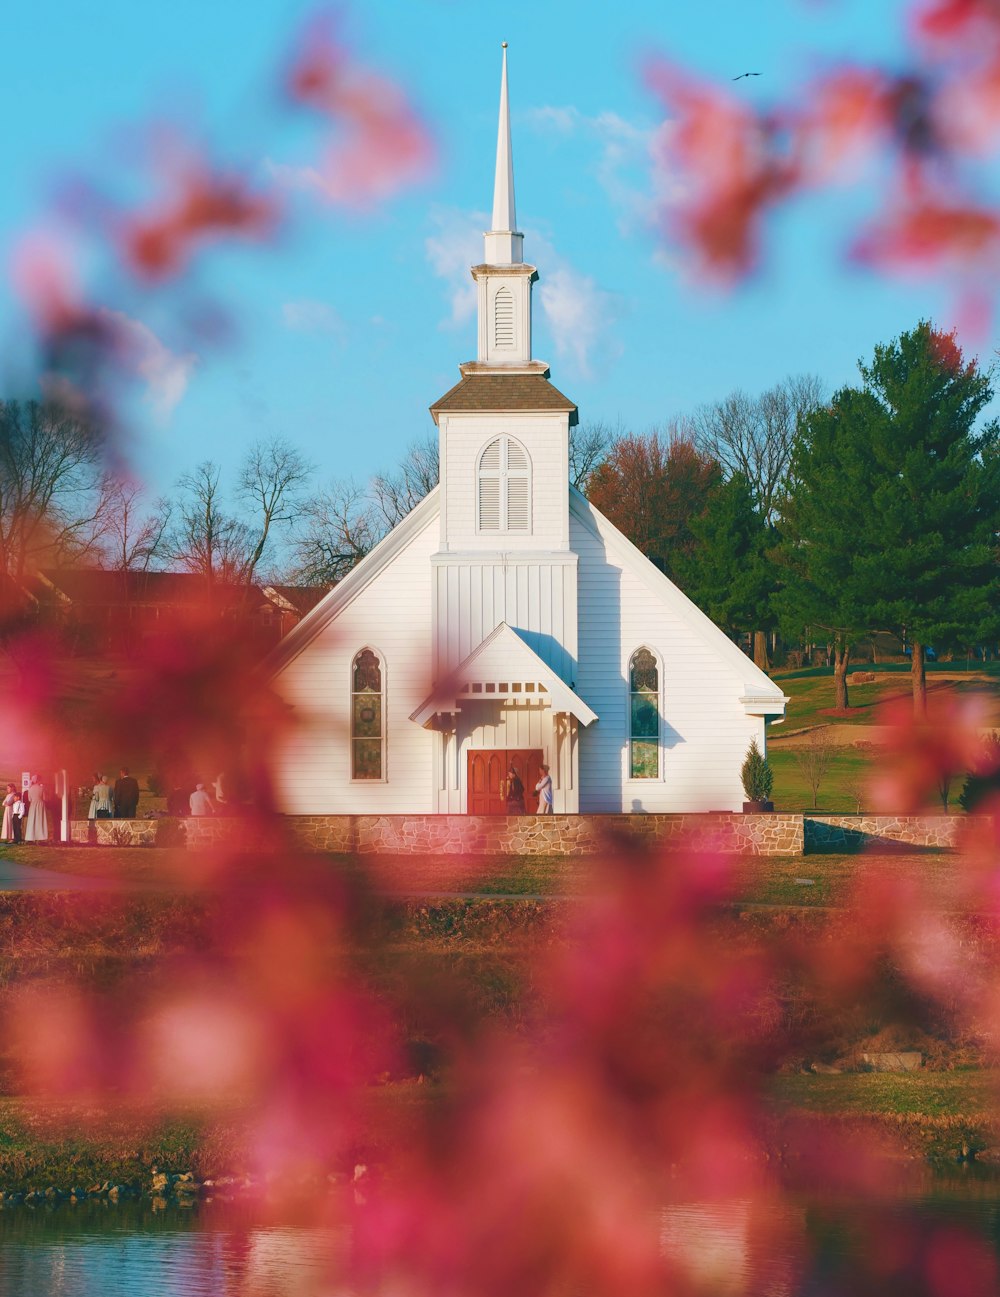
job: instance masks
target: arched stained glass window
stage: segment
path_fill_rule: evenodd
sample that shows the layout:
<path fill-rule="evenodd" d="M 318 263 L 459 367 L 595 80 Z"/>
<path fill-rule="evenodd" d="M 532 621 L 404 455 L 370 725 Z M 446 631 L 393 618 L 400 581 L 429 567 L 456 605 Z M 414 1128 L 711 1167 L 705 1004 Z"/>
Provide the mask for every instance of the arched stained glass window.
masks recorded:
<path fill-rule="evenodd" d="M 504 435 L 490 442 L 481 453 L 477 469 L 477 521 L 479 532 L 531 533 L 530 461 L 525 448 L 514 438 Z"/>
<path fill-rule="evenodd" d="M 351 746 L 352 778 L 356 780 L 381 780 L 384 776 L 384 692 L 382 664 L 373 650 L 366 648 L 357 653 L 352 666 L 352 695 Z"/>
<path fill-rule="evenodd" d="M 654 779 L 659 777 L 659 726 L 660 718 L 659 669 L 655 655 L 645 646 L 633 653 L 629 666 L 630 712 L 630 779 Z"/>

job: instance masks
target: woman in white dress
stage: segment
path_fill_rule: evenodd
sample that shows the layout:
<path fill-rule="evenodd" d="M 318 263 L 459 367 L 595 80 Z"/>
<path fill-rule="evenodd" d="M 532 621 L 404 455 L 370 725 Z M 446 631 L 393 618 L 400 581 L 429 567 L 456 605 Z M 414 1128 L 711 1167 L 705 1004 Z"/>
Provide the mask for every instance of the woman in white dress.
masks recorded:
<path fill-rule="evenodd" d="M 49 835 L 47 814 L 45 804 L 45 792 L 38 775 L 32 775 L 27 794 L 28 808 L 24 823 L 23 837 L 25 842 L 47 842 Z"/>
<path fill-rule="evenodd" d="M 13 783 L 7 783 L 6 788 L 6 794 L 3 800 L 3 813 L 2 826 L 0 826 L 0 839 L 9 842 L 14 841 L 13 807 L 18 798 L 16 787 Z"/>

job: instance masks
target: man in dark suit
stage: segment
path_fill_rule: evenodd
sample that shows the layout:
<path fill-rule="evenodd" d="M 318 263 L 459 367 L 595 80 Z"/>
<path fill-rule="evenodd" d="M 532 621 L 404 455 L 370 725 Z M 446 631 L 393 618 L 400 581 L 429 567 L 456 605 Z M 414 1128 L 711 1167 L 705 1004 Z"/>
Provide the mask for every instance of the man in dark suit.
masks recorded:
<path fill-rule="evenodd" d="M 139 799 L 139 787 L 136 779 L 130 776 L 127 767 L 122 767 L 118 778 L 115 783 L 113 793 L 115 818 L 124 819 L 130 819 L 135 818 Z"/>

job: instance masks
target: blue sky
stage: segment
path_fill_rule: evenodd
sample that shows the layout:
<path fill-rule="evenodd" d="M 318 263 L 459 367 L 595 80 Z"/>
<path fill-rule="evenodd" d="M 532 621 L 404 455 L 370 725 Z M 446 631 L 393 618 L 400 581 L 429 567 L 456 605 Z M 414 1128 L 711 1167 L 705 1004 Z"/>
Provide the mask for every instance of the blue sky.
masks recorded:
<path fill-rule="evenodd" d="M 747 283 L 728 294 L 711 289 L 688 272 L 684 251 L 664 245 L 650 229 L 649 141 L 663 118 L 638 73 L 642 58 L 652 50 L 722 83 L 749 69 L 763 74 L 737 84 L 756 103 L 784 97 L 816 69 L 849 57 L 898 63 L 903 55 L 897 0 L 714 0 L 635 0 L 617 8 L 580 1 L 369 0 L 343 13 L 357 56 L 402 82 L 436 138 L 440 158 L 433 176 L 377 210 L 358 217 L 299 193 L 292 227 L 277 244 L 206 256 L 180 287 L 165 295 L 131 290 L 95 256 L 86 261 L 92 298 L 152 330 L 152 361 L 130 407 L 133 460 L 158 491 L 206 456 L 234 471 L 246 444 L 276 432 L 293 438 L 316 465 L 317 479 L 367 475 L 392 464 L 408 443 L 433 429 L 426 407 L 454 383 L 476 344 L 467 266 L 481 255 L 480 232 L 491 201 L 501 40 L 508 39 L 517 201 L 527 260 L 536 264 L 535 355 L 551 362 L 553 382 L 580 405 L 581 415 L 644 431 L 740 387 L 756 392 L 791 373 L 815 372 L 832 388 L 855 378 L 857 359 L 924 316 L 948 325 L 949 295 L 938 286 L 896 286 L 845 265 L 849 221 L 872 203 L 865 191 L 827 194 L 794 203 L 769 226 L 767 265 Z M 178 121 L 265 183 L 277 167 L 298 166 L 315 150 L 318 138 L 283 109 L 275 88 L 285 55 L 312 6 L 292 0 L 178 0 L 156 7 L 117 0 L 36 0 L 0 12 L 0 118 L 4 123 L 0 242 L 6 266 L 23 231 L 51 222 L 54 203 L 72 211 L 67 181 L 82 175 L 106 189 L 139 192 L 145 127 L 151 122 Z M 32 361 L 18 304 L 8 293 L 0 306 L 9 391 L 24 383 Z M 186 323 L 209 308 L 226 310 L 230 325 L 225 343 L 192 336 Z"/>

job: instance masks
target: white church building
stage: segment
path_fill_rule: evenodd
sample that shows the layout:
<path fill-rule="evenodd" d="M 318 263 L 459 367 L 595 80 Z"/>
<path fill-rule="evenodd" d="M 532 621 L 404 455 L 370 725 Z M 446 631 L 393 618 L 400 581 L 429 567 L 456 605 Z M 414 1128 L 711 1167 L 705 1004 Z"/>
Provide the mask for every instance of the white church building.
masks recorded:
<path fill-rule="evenodd" d="M 440 484 L 286 636 L 271 659 L 272 686 L 291 709 L 292 722 L 276 762 L 279 804 L 287 814 L 505 814 L 507 773 L 513 766 L 526 786 L 529 812 L 542 763 L 551 770 L 555 813 L 739 811 L 743 800 L 739 770 L 752 739 L 765 751 L 767 721 L 782 717 L 787 699 L 772 681 L 569 482 L 568 444 L 578 409 L 549 381 L 549 367 L 532 354 L 532 289 L 538 271 L 522 259 L 523 236 L 516 227 L 505 51 L 502 78 L 492 229 L 486 233 L 483 262 L 470 268 L 478 290 L 478 359 L 460 365 L 461 380 L 430 407 L 440 435 Z"/>

